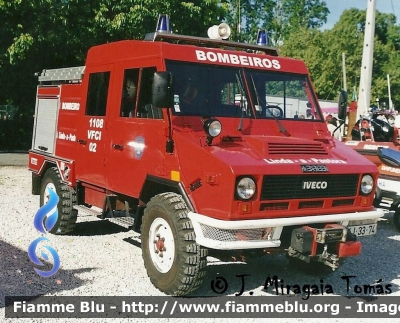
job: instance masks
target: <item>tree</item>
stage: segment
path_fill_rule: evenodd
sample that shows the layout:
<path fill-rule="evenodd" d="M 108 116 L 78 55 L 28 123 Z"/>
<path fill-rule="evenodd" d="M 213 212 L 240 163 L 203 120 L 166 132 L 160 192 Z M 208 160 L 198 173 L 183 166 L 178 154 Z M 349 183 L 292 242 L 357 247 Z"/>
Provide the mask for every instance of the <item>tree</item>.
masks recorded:
<path fill-rule="evenodd" d="M 320 31 L 315 29 L 301 28 L 291 33 L 286 40 L 280 51 L 281 55 L 299 58 L 305 61 L 310 71 L 319 99 L 337 100 L 337 93 L 342 87 L 342 52 L 346 57 L 346 71 L 348 88 L 358 87 L 360 77 L 366 10 L 350 9 L 344 11 L 339 20 L 331 30 Z M 374 50 L 373 77 L 371 95 L 371 102 L 378 98 L 383 102 L 388 102 L 387 79 L 387 74 L 391 74 L 391 92 L 396 93 L 400 87 L 399 68 L 400 58 L 398 52 L 400 44 L 400 27 L 395 24 L 395 17 L 390 14 L 384 14 L 377 12 L 375 33 Z M 395 95 L 392 99 L 396 107 L 400 107 L 400 101 Z"/>
<path fill-rule="evenodd" d="M 195 35 L 206 35 L 207 28 L 213 22 L 222 20 L 224 16 L 224 8 L 214 0 L 207 0 L 192 2 L 149 0 L 91 0 L 87 1 L 73 0 L 28 0 L 22 1 L 14 0 L 0 1 L 0 16 L 4 17 L 3 25 L 0 29 L 0 34 L 2 41 L 0 45 L 0 79 L 2 86 L 0 93 L 0 102 L 9 99 L 20 106 L 29 105 L 33 109 L 36 84 L 34 73 L 46 68 L 58 68 L 79 65 L 83 65 L 87 50 L 94 45 L 124 39 L 143 39 L 145 34 L 155 30 L 157 20 L 159 13 L 165 13 L 171 16 L 173 31 Z M 25 86 L 20 86 L 22 79 Z"/>
<path fill-rule="evenodd" d="M 18 116 L 28 119 L 25 131 L 31 133 L 32 129 L 32 117 L 35 105 L 35 93 L 38 79 L 34 74 L 46 69 L 84 65 L 86 54 L 89 48 L 98 44 L 125 39 L 143 39 L 146 33 L 155 31 L 158 15 L 162 13 L 169 14 L 171 18 L 172 28 L 175 33 L 185 33 L 190 35 L 205 36 L 210 25 L 224 19 L 225 7 L 220 5 L 217 0 L 204 0 L 192 2 L 148 0 L 25 0 L 0 0 L 0 16 L 2 20 L 0 27 L 0 104 L 8 103 L 19 106 Z"/>
<path fill-rule="evenodd" d="M 229 8 L 229 13 L 227 16 L 227 23 L 234 27 L 232 35 L 232 39 L 241 41 L 254 42 L 257 34 L 258 29 L 267 29 L 271 45 L 279 45 L 293 32 L 304 27 L 308 29 L 316 29 L 320 27 L 326 22 L 329 11 L 324 0 L 265 0 L 261 1 L 247 0 L 227 0 L 222 2 Z"/>
<path fill-rule="evenodd" d="M 221 21 L 224 17 L 224 8 L 218 5 L 219 2 L 214 0 L 206 0 L 193 2 L 181 1 L 163 1 L 159 0 L 147 1 L 121 0 L 123 1 L 107 0 L 101 0 L 99 8 L 96 13 L 95 18 L 95 27 L 98 32 L 103 33 L 107 36 L 107 41 L 130 38 L 135 39 L 143 39 L 145 34 L 154 31 L 159 13 L 168 14 L 171 16 L 172 29 L 174 33 L 184 33 L 196 36 L 205 36 L 207 32 L 207 28 L 215 21 Z M 99 41 L 104 42 L 105 40 Z"/>
<path fill-rule="evenodd" d="M 271 23 L 273 19 L 274 9 L 276 6 L 276 0 L 270 0 L 258 1 L 250 0 L 229 0 L 227 1 L 223 1 L 224 5 L 228 8 L 228 13 L 225 21 L 232 27 L 232 32 L 231 39 L 237 41 L 242 41 L 252 43 L 254 43 L 257 35 L 258 29 L 266 29 L 267 31 L 271 31 Z"/>
<path fill-rule="evenodd" d="M 280 31 L 284 39 L 292 33 L 300 28 L 317 29 L 321 27 L 327 20 L 327 15 L 329 14 L 329 10 L 326 5 L 326 1 L 316 0 L 283 0 L 282 3 L 283 17 L 282 15 L 281 23 L 282 27 Z"/>
<path fill-rule="evenodd" d="M 326 56 L 328 56 L 328 45 L 325 39 L 325 34 L 317 29 L 310 30 L 305 27 L 302 27 L 290 34 L 283 45 L 280 49 L 279 54 L 283 56 L 286 56 L 304 60 L 308 68 L 318 95 L 320 98 L 324 97 L 329 90 L 334 84 L 335 80 L 333 76 L 331 78 L 332 66 L 327 67 L 327 65 L 336 64 Z"/>

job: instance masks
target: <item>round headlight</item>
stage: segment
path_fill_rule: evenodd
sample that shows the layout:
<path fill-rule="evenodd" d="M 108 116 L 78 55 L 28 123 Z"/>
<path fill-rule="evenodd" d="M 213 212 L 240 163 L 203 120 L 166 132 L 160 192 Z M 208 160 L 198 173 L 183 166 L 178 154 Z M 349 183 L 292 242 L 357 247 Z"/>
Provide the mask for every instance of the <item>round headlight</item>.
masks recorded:
<path fill-rule="evenodd" d="M 362 178 L 360 189 L 361 189 L 361 193 L 366 195 L 367 194 L 371 193 L 371 192 L 373 189 L 374 185 L 374 181 L 372 177 L 373 176 L 368 175 L 364 175 Z"/>
<path fill-rule="evenodd" d="M 251 198 L 252 198 L 255 193 L 256 189 L 256 185 L 254 181 L 254 180 L 248 177 L 244 177 L 239 180 L 236 188 L 237 194 L 240 199 L 247 200 Z"/>
<path fill-rule="evenodd" d="M 221 133 L 222 127 L 221 123 L 219 120 L 210 118 L 204 124 L 204 129 L 208 136 L 215 137 L 217 136 Z"/>

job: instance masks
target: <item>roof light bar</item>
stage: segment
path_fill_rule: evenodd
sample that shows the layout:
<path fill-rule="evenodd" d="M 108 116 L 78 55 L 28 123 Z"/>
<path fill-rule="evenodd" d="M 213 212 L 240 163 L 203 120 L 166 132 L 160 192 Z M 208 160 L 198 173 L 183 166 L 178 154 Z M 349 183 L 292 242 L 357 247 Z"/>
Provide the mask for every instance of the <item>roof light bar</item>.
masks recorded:
<path fill-rule="evenodd" d="M 254 44 L 244 43 L 237 42 L 219 39 L 213 39 L 201 37 L 189 36 L 184 35 L 163 33 L 156 32 L 152 33 L 146 34 L 145 39 L 147 41 L 158 41 L 174 43 L 181 44 L 192 44 L 198 46 L 204 46 L 218 48 L 222 48 L 234 50 L 238 50 L 239 49 L 247 51 L 263 52 L 269 55 L 278 56 L 277 49 L 272 47 L 266 46 L 262 46 Z"/>
<path fill-rule="evenodd" d="M 180 44 L 190 44 L 192 45 L 227 49 L 234 50 L 241 50 L 251 52 L 263 52 L 269 55 L 278 56 L 277 49 L 268 46 L 266 31 L 263 30 L 260 37 L 260 30 L 257 39 L 257 44 L 242 43 L 226 40 L 229 38 L 231 30 L 227 24 L 223 23 L 209 28 L 208 34 L 216 38 L 217 39 L 173 34 L 170 28 L 169 15 L 163 14 L 159 16 L 156 32 L 146 34 L 144 40 L 149 41 L 159 41 Z"/>

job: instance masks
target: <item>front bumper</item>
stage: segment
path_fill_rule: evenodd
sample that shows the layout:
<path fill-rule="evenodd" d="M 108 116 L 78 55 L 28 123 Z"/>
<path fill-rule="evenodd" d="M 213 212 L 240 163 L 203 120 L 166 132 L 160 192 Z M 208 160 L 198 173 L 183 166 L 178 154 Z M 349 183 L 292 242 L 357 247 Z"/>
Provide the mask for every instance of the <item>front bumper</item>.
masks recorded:
<path fill-rule="evenodd" d="M 281 243 L 280 239 L 283 227 L 288 226 L 304 225 L 322 223 L 335 223 L 347 226 L 350 221 L 356 221 L 365 220 L 375 222 L 385 214 L 382 209 L 375 209 L 371 211 L 310 216 L 266 219 L 229 221 L 220 220 L 189 211 L 188 215 L 193 225 L 196 236 L 196 243 L 212 249 L 223 250 L 252 249 L 263 248 L 275 248 L 280 247 Z"/>

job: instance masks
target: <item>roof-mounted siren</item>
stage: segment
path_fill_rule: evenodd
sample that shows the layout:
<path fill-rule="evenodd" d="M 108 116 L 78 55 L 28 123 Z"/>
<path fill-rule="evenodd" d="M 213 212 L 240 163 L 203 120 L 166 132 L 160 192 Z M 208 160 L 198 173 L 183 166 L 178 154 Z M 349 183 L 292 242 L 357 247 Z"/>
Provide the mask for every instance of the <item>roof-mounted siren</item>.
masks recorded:
<path fill-rule="evenodd" d="M 262 46 L 267 46 L 268 44 L 268 39 L 267 34 L 265 29 L 260 29 L 259 31 L 258 29 L 257 40 L 257 45 Z"/>
<path fill-rule="evenodd" d="M 220 25 L 215 25 L 209 28 L 208 31 L 208 37 L 212 39 L 228 39 L 231 33 L 231 30 L 229 26 L 225 23 L 221 23 Z"/>
<path fill-rule="evenodd" d="M 169 17 L 169 15 L 165 14 L 160 14 L 158 20 L 157 25 L 156 32 L 161 33 L 171 33 Z"/>

